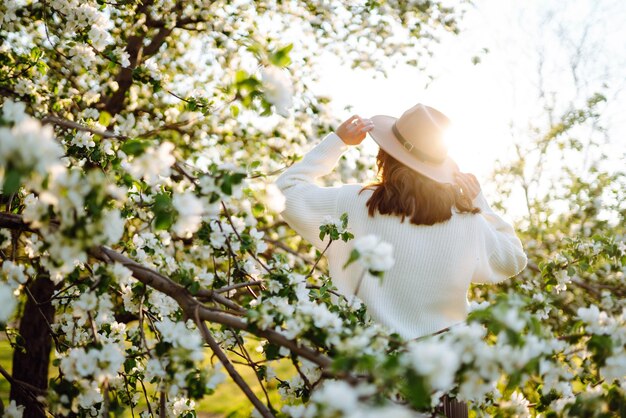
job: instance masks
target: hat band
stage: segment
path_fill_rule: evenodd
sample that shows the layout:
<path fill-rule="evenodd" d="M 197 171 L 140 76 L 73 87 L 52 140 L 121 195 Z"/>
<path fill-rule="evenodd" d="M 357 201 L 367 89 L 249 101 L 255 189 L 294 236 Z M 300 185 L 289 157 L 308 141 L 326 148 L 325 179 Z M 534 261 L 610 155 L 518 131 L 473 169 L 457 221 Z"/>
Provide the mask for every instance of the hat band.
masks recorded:
<path fill-rule="evenodd" d="M 397 128 L 395 122 L 392 126 L 392 130 L 395 136 L 408 152 L 412 154 L 421 160 L 425 162 L 440 164 L 444 162 L 446 158 L 436 158 L 426 154 L 422 151 L 417 148 L 411 143 L 404 138 Z"/>

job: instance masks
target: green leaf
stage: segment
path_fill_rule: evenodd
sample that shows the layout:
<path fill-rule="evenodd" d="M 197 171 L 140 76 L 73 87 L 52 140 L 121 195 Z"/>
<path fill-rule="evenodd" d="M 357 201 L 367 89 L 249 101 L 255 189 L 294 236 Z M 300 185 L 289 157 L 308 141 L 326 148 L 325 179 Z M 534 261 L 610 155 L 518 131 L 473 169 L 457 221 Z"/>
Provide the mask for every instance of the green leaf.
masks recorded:
<path fill-rule="evenodd" d="M 21 173 L 15 169 L 11 169 L 5 176 L 2 193 L 6 195 L 10 195 L 17 192 L 19 190 L 21 177 Z"/>
<path fill-rule="evenodd" d="M 233 179 L 230 175 L 226 174 L 225 173 L 222 184 L 221 183 L 220 188 L 224 194 L 229 195 L 233 194 L 232 193 L 232 187 Z"/>
<path fill-rule="evenodd" d="M 276 66 L 281 67 L 285 67 L 291 63 L 291 59 L 289 55 L 290 52 L 293 48 L 293 44 L 290 44 L 280 49 L 274 53 L 270 55 L 270 62 Z"/>
<path fill-rule="evenodd" d="M 136 368 L 136 360 L 133 358 L 127 358 L 125 362 L 124 363 L 124 369 L 128 374 L 135 366 Z"/>
<path fill-rule="evenodd" d="M 238 117 L 240 110 L 238 106 L 234 105 L 233 104 L 230 108 L 231 115 L 235 118 Z"/>
<path fill-rule="evenodd" d="M 154 211 L 155 216 L 154 220 L 156 229 L 169 229 L 174 221 L 174 214 L 175 210 L 172 204 L 171 197 L 166 194 L 160 194 L 155 197 L 153 212 Z"/>
<path fill-rule="evenodd" d="M 196 281 L 193 281 L 189 286 L 188 288 L 189 292 L 193 295 L 197 295 L 200 289 L 200 283 Z"/>
<path fill-rule="evenodd" d="M 519 372 L 513 372 L 509 377 L 509 379 L 506 387 L 505 390 L 506 393 L 509 393 L 518 388 L 522 378 L 522 374 Z"/>
<path fill-rule="evenodd" d="M 99 124 L 106 127 L 107 126 L 110 124 L 112 118 L 111 114 L 106 111 L 101 111 L 99 117 Z"/>
<path fill-rule="evenodd" d="M 355 261 L 360 257 L 360 253 L 355 249 L 353 249 L 350 254 L 348 261 L 344 264 L 343 268 L 345 269 L 347 266 L 351 264 Z"/>
<path fill-rule="evenodd" d="M 611 356 L 612 350 L 612 341 L 611 336 L 607 335 L 593 335 L 589 340 L 587 344 L 588 349 L 593 353 L 592 357 L 595 363 L 600 367 L 604 366 L 607 357 Z"/>
<path fill-rule="evenodd" d="M 237 87 L 238 85 L 239 89 L 245 92 L 252 92 L 258 89 L 261 85 L 260 81 L 253 77 L 250 77 L 237 82 Z M 249 99 L 250 101 L 251 97 L 249 96 L 244 99 Z M 243 100 L 242 103 L 244 102 Z"/>
<path fill-rule="evenodd" d="M 173 218 L 174 217 L 169 214 L 159 214 L 155 216 L 155 229 L 160 230 L 168 230 L 171 226 L 173 223 Z"/>
<path fill-rule="evenodd" d="M 291 63 L 291 59 L 289 53 L 293 48 L 293 44 L 290 44 L 278 50 L 274 53 L 269 56 L 269 59 L 272 64 L 279 67 L 283 67 L 287 66 Z"/>
<path fill-rule="evenodd" d="M 134 155 L 134 156 L 142 154 L 150 145 L 150 141 L 138 139 L 131 139 L 124 142 L 121 147 L 120 147 L 122 151 L 128 155 Z"/>
<path fill-rule="evenodd" d="M 346 371 L 351 371 L 354 367 L 355 359 L 347 356 L 337 356 L 333 361 L 332 365 L 332 369 L 337 372 Z"/>
<path fill-rule="evenodd" d="M 262 203 L 258 202 L 257 203 L 256 202 L 252 208 L 252 211 L 253 215 L 257 217 L 262 216 L 265 210 L 265 206 Z"/>
<path fill-rule="evenodd" d="M 37 47 L 35 47 L 31 49 L 30 53 L 30 57 L 33 61 L 37 60 L 41 57 L 42 53 L 41 49 Z"/>
<path fill-rule="evenodd" d="M 345 232 L 341 234 L 341 239 L 345 242 L 346 242 L 354 238 L 354 236 L 352 233 L 348 232 Z"/>
<path fill-rule="evenodd" d="M 347 228 L 348 222 L 348 214 L 349 213 L 345 212 L 340 216 L 340 220 L 344 229 Z"/>
<path fill-rule="evenodd" d="M 239 83 L 246 79 L 248 76 L 247 72 L 243 70 L 238 70 L 235 75 L 235 82 L 238 83 Z"/>
<path fill-rule="evenodd" d="M 269 343 L 264 346 L 264 351 L 265 355 L 268 360 L 272 360 L 277 359 L 281 357 L 279 353 L 280 348 L 279 346 L 274 344 Z"/>
<path fill-rule="evenodd" d="M 423 377 L 417 375 L 411 372 L 407 374 L 406 383 L 404 386 L 402 391 L 406 398 L 412 406 L 418 410 L 424 409 L 430 407 L 431 397 Z"/>

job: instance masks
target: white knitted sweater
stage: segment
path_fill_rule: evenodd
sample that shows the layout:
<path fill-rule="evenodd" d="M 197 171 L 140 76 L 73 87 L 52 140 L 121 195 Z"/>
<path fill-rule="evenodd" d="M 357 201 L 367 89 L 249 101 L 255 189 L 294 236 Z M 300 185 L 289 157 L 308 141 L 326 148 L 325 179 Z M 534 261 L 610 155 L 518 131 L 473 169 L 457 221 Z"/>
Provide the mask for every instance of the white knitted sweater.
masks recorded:
<path fill-rule="evenodd" d="M 366 276 L 360 287 L 358 297 L 364 302 L 371 317 L 407 339 L 430 334 L 464 320 L 468 312 L 467 292 L 470 282 L 485 283 L 496 283 L 517 274 L 525 267 L 527 259 L 521 244 L 512 227 L 493 212 L 481 193 L 473 203 L 482 210 L 480 214 L 453 213 L 450 220 L 430 226 L 412 224 L 407 220 L 402 224 L 398 216 L 376 214 L 373 218 L 368 215 L 366 203 L 373 191 L 367 190 L 360 194 L 362 184 L 349 184 L 336 187 L 321 187 L 315 184 L 316 179 L 331 172 L 348 146 L 334 133 L 330 133 L 299 162 L 290 167 L 275 182 L 287 199 L 282 216 L 297 233 L 320 249 L 326 247 L 328 236 L 323 243 L 319 238 L 319 226 L 326 215 L 339 218 L 345 211 L 348 215 L 348 227 L 357 239 L 370 233 L 393 245 L 395 262 L 393 268 L 385 273 L 382 283 L 376 278 Z M 332 281 L 341 293 L 349 298 L 355 290 L 363 269 L 357 262 L 344 269 L 354 242 L 335 241 L 331 244 L 326 254 Z"/>

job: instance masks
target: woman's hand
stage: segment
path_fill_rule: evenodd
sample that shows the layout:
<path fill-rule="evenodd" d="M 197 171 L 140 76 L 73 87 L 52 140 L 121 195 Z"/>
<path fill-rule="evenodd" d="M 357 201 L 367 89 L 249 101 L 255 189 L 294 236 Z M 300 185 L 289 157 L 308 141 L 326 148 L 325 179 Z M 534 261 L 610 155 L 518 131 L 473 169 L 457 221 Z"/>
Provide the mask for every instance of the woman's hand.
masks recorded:
<path fill-rule="evenodd" d="M 366 133 L 373 129 L 374 125 L 372 121 L 368 119 L 363 119 L 357 115 L 354 115 L 346 120 L 336 129 L 336 133 L 346 145 L 358 145 L 365 139 Z"/>
<path fill-rule="evenodd" d="M 473 174 L 469 173 L 464 173 L 458 172 L 454 174 L 457 183 L 461 188 L 463 193 L 472 200 L 473 200 L 477 197 L 481 190 L 480 184 L 477 179 Z"/>

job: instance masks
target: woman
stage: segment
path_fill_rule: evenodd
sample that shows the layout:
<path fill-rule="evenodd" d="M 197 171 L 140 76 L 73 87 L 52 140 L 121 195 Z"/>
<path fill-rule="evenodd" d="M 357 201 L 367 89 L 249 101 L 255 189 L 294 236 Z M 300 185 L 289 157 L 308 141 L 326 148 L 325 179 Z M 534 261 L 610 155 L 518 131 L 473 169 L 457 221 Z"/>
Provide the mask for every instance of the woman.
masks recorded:
<path fill-rule="evenodd" d="M 286 198 L 286 206 L 282 216 L 296 232 L 320 249 L 327 245 L 318 238 L 320 224 L 325 217 L 339 218 L 342 213 L 348 213 L 349 227 L 356 238 L 372 234 L 393 245 L 395 264 L 385 275 L 384 280 L 363 280 L 360 286 L 361 269 L 356 262 L 343 269 L 352 249 L 352 242 L 335 241 L 326 252 L 331 277 L 338 290 L 348 298 L 357 290 L 371 317 L 407 339 L 431 334 L 465 320 L 468 312 L 467 290 L 471 282 L 496 283 L 519 273 L 526 266 L 526 256 L 513 228 L 493 212 L 480 191 L 480 186 L 474 175 L 460 173 L 456 164 L 448 155 L 442 135 L 449 122 L 447 117 L 432 107 L 418 104 L 405 112 L 401 117 L 375 116 L 369 120 L 354 116 L 342 123 L 334 133 L 330 133 L 299 162 L 288 169 L 276 181 Z M 368 132 L 381 148 L 377 158 L 379 181 L 371 185 L 349 184 L 336 187 L 320 187 L 315 184 L 316 179 L 331 172 L 346 149 L 362 142 Z M 448 412 L 451 406 L 458 411 L 449 416 L 467 416 L 466 406 L 446 401 L 444 406 Z"/>

